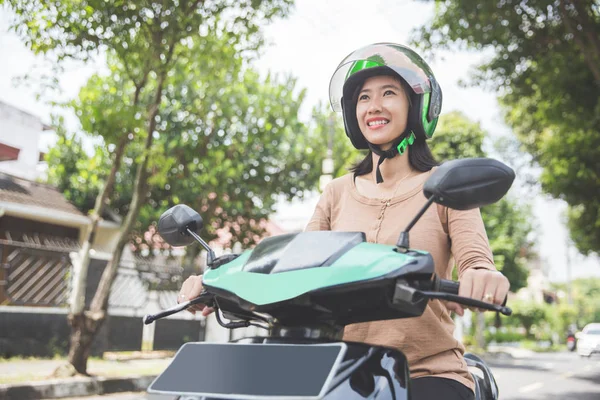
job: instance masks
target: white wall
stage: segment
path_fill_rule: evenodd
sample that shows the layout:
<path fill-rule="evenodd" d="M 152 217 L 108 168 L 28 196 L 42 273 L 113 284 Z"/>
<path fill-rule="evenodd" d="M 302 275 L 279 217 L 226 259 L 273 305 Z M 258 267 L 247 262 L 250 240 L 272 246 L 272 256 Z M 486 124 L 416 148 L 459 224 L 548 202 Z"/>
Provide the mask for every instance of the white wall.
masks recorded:
<path fill-rule="evenodd" d="M 0 101 L 0 143 L 8 145 L 20 149 L 19 158 L 15 161 L 6 161 L 0 162 L 0 171 L 34 181 L 37 176 L 37 171 L 36 167 L 39 162 L 39 144 L 40 136 L 44 128 L 43 124 L 39 118 L 20 110 Z"/>

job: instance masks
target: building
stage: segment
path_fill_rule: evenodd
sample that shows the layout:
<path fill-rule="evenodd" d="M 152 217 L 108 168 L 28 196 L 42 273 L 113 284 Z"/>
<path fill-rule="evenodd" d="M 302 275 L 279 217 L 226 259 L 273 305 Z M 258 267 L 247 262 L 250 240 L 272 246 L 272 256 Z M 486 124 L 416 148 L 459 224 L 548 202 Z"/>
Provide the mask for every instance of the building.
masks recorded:
<path fill-rule="evenodd" d="M 39 146 L 41 135 L 46 131 L 51 130 L 51 127 L 43 123 L 40 118 L 0 101 L 0 171 L 18 177 L 31 180 L 35 180 L 38 176 L 39 170 L 38 166 L 43 162 L 44 154 L 40 151 Z"/>

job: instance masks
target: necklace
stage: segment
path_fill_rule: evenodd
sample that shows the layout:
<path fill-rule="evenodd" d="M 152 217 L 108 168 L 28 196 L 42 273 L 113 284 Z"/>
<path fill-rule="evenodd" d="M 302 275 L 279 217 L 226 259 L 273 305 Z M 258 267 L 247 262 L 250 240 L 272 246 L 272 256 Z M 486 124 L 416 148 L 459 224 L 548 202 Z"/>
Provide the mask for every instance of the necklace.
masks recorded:
<path fill-rule="evenodd" d="M 386 201 L 388 203 L 394 198 L 399 188 L 401 183 L 406 179 L 411 176 L 412 176 L 414 171 L 411 171 L 408 173 L 398 181 L 398 182 L 395 189 L 392 194 Z"/>

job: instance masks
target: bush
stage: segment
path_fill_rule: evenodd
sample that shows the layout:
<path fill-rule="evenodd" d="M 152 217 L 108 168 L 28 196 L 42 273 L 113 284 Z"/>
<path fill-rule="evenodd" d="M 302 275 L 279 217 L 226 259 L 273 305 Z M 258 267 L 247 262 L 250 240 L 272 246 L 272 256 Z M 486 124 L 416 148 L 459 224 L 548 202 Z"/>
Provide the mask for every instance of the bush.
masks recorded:
<path fill-rule="evenodd" d="M 527 337 L 531 337 L 533 327 L 540 327 L 547 323 L 548 315 L 552 315 L 548 311 L 549 306 L 532 302 L 512 302 L 513 315 L 512 318 L 518 320 L 527 333 Z"/>
<path fill-rule="evenodd" d="M 485 337 L 486 343 L 492 343 L 490 342 L 501 343 L 518 342 L 525 339 L 525 335 L 517 331 L 510 329 L 511 330 L 506 329 L 502 329 L 494 332 L 487 330 L 484 335 Z"/>

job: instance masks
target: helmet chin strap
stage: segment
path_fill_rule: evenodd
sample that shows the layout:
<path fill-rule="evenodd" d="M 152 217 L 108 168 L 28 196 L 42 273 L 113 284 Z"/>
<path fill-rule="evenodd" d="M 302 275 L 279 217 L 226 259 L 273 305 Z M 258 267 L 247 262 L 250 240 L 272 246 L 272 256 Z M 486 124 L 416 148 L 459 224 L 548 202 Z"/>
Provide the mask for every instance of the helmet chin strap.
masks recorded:
<path fill-rule="evenodd" d="M 379 145 L 375 145 L 369 142 L 368 143 L 369 149 L 379 156 L 379 160 L 376 167 L 376 180 L 377 184 L 381 183 L 383 182 L 383 178 L 380 170 L 380 166 L 385 159 L 395 157 L 395 156 L 404 154 L 409 145 L 413 144 L 415 140 L 415 135 L 412 131 L 407 129 L 396 139 L 392 143 L 392 147 L 388 150 L 382 150 Z"/>

